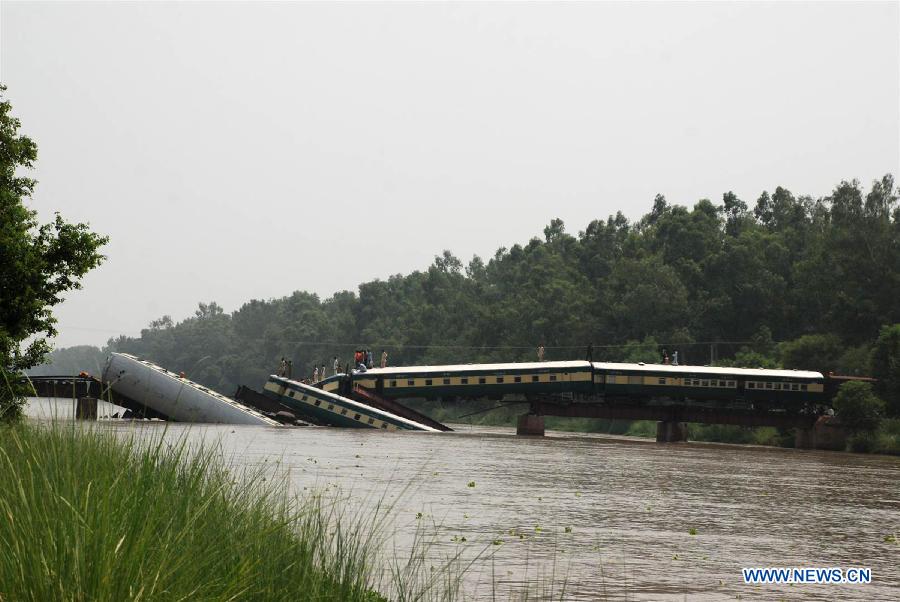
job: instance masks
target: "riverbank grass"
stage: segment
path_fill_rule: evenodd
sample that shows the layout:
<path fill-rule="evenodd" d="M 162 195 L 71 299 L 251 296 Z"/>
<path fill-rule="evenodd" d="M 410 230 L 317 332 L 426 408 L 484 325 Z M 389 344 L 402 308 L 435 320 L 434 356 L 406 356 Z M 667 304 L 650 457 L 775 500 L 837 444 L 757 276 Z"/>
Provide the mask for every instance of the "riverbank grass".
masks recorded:
<path fill-rule="evenodd" d="M 374 531 L 355 521 L 340 521 L 339 511 L 315 495 L 299 501 L 290 499 L 283 488 L 261 473 L 233 475 L 214 452 L 165 443 L 160 436 L 148 445 L 80 426 L 20 424 L 0 430 L 0 600 L 35 601 L 60 600 L 329 600 L 374 602 L 385 599 L 374 591 L 373 569 Z"/>

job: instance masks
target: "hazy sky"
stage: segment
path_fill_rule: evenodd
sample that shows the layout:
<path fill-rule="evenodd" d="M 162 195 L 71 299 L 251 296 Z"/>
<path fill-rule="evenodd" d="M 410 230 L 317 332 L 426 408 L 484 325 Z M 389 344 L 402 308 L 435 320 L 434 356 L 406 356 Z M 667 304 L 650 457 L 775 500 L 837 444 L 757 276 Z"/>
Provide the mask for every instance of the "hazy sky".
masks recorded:
<path fill-rule="evenodd" d="M 859 178 L 864 184 L 900 166 L 900 17 L 897 3 L 672 4 L 413 4 L 21 3 L 2 1 L 0 75 L 23 129 L 39 146 L 34 206 L 46 220 L 54 210 L 110 236 L 108 259 L 60 309 L 59 345 L 100 344 L 118 333 L 134 334 L 163 313 L 178 319 L 191 315 L 198 301 L 216 300 L 230 312 L 249 299 L 279 297 L 301 288 L 326 296 L 368 280 L 424 268 L 445 248 L 466 260 L 536 236 L 553 217 L 561 217 L 572 234 L 618 210 L 635 219 L 647 211 L 656 192 L 681 205 L 732 190 L 751 204 L 762 190 L 782 185 L 799 194 L 826 195 L 842 179 Z"/>

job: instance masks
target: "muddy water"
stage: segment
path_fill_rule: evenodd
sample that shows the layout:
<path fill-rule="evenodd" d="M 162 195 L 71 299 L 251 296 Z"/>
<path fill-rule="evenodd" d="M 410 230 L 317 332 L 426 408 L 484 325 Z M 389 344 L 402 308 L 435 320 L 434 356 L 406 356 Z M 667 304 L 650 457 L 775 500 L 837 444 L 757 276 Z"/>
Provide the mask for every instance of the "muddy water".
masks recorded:
<path fill-rule="evenodd" d="M 836 453 L 703 444 L 660 445 L 649 441 L 550 432 L 546 438 L 518 438 L 511 430 L 461 427 L 458 432 L 436 434 L 314 428 L 284 429 L 144 423 L 138 432 L 166 430 L 166 436 L 218 442 L 231 461 L 251 465 L 280 461 L 295 488 L 337 486 L 361 509 L 375 504 L 383 494 L 396 506 L 389 530 L 395 535 L 398 555 L 408 548 L 418 525 L 437 539 L 429 554 L 436 557 L 461 551 L 467 558 L 480 552 L 484 555 L 466 577 L 466 589 L 472 598 L 506 599 L 524 580 L 543 583 L 537 593 L 559 592 L 564 582 L 566 600 L 900 600 L 900 545 L 884 541 L 889 534 L 900 538 L 900 458 Z M 871 567 L 874 583 L 867 585 L 750 586 L 743 583 L 740 568 L 757 566 L 818 567 Z M 128 433 L 138 424 L 108 422 L 106 428 Z"/>
<path fill-rule="evenodd" d="M 486 552 L 493 559 L 478 563 L 468 576 L 466 588 L 473 597 L 488 597 L 493 590 L 502 600 L 524 580 L 542 581 L 544 595 L 565 585 L 565 600 L 657 600 L 821 600 L 825 599 L 900 600 L 900 545 L 884 541 L 886 536 L 900 533 L 900 458 L 705 444 L 660 445 L 640 440 L 552 433 L 543 439 L 517 438 L 510 430 L 461 427 L 457 433 L 429 434 L 314 428 L 288 429 L 169 425 L 168 437 L 187 432 L 190 438 L 219 442 L 224 452 L 239 463 L 256 464 L 280 459 L 296 489 L 336 484 L 363 506 L 373 504 L 385 493 L 396 505 L 392 526 L 401 552 L 423 520 L 435 534 L 439 545 L 430 554 Z M 748 586 L 742 582 L 742 566 L 871 567 L 874 581 L 869 585 Z"/>

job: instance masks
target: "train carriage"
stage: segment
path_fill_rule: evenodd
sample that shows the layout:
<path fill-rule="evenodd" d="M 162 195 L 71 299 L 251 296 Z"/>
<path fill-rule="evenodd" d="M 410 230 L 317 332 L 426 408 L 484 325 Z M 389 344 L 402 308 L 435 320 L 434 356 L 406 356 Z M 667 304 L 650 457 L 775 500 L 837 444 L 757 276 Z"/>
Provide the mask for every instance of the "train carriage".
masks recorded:
<path fill-rule="evenodd" d="M 528 395 L 573 393 L 589 395 L 593 393 L 593 376 L 591 364 L 586 361 L 566 361 L 560 362 L 511 363 L 507 364 L 478 364 L 380 368 L 352 374 L 352 383 L 374 391 L 386 398 L 420 397 L 425 398 L 469 398 L 488 397 L 501 398 L 505 395 Z"/>
<path fill-rule="evenodd" d="M 809 404 L 822 403 L 825 377 L 817 372 L 790 370 L 750 369 L 741 368 L 631 364 L 597 362 L 593 364 L 595 382 L 606 397 L 657 398 L 668 398 L 681 400 L 713 401 L 746 403 L 760 409 L 764 406 L 776 406 L 788 409 L 799 409 Z"/>

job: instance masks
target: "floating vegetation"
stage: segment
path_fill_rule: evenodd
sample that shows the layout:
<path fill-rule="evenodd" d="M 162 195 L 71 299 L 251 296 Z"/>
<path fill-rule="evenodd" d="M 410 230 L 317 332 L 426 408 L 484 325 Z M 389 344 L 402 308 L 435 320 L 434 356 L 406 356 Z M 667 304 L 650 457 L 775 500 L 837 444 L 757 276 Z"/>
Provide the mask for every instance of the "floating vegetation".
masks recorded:
<path fill-rule="evenodd" d="M 416 518 L 417 520 L 422 519 L 424 515 L 423 514 L 422 512 L 417 512 L 416 514 Z"/>
<path fill-rule="evenodd" d="M 570 526 L 566 526 L 564 530 L 565 533 L 572 533 L 572 527 Z"/>
<path fill-rule="evenodd" d="M 499 539 L 495 539 L 492 541 L 492 545 L 499 546 L 497 545 L 502 545 L 503 541 L 504 540 L 497 538 Z"/>
<path fill-rule="evenodd" d="M 692 528 L 689 529 L 688 534 L 692 536 L 696 536 L 697 534 L 697 529 L 692 527 Z"/>
<path fill-rule="evenodd" d="M 476 486 L 475 481 L 470 481 L 469 483 L 468 481 L 467 487 L 472 488 L 473 488 Z"/>
<path fill-rule="evenodd" d="M 884 536 L 884 542 L 887 543 L 897 544 L 898 540 L 896 536 L 892 534 L 887 534 L 889 535 Z"/>

